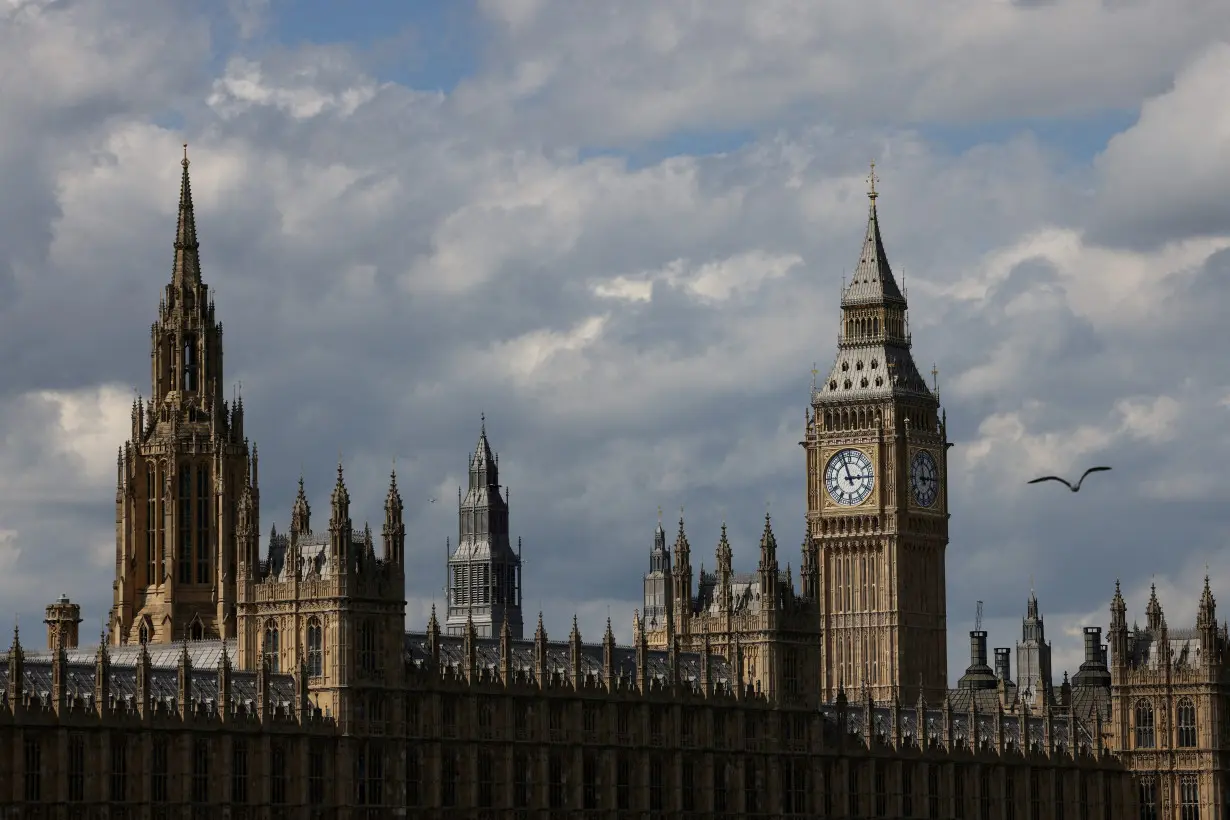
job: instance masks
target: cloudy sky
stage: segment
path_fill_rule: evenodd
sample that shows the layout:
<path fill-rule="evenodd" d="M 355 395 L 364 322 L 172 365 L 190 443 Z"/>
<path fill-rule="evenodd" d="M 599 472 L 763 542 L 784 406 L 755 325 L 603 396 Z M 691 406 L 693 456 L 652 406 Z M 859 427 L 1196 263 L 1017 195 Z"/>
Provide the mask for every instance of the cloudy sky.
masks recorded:
<path fill-rule="evenodd" d="M 1226 470 L 1230 434 L 1230 6 L 1222 0 L 757 0 L 439 0 L 362 0 L 341 8 L 328 0 L 0 0 L 0 537 L 0 607 L 40 634 L 43 606 L 62 591 L 83 604 L 88 636 L 99 630 L 114 572 L 114 456 L 126 433 L 134 388 L 148 395 L 148 329 L 170 270 L 181 143 L 189 142 L 204 269 L 225 325 L 227 379 L 243 385 L 248 429 L 262 450 L 262 524 L 285 526 L 301 468 L 318 517 L 325 516 L 338 451 L 344 455 L 356 519 L 378 521 L 389 466 L 396 457 L 408 514 L 408 625 L 420 629 L 442 583 L 445 538 L 455 532 L 454 498 L 484 410 L 511 497 L 514 534 L 525 538 L 527 610 L 544 609 L 549 633 L 563 635 L 575 610 L 584 636 L 597 636 L 608 612 L 627 639 L 658 508 L 684 508 L 692 547 L 709 566 L 724 513 L 740 569 L 752 569 L 766 501 L 784 554 L 797 568 L 803 509 L 802 427 L 813 363 L 824 372 L 835 355 L 839 289 L 863 238 L 867 161 L 876 159 L 888 256 L 909 288 L 916 361 L 926 371 L 935 362 L 953 441 L 948 569 L 951 675 L 963 670 L 976 600 L 984 600 L 993 647 L 1016 641 L 1032 576 L 1056 650 L 1056 668 L 1076 671 L 1080 625 L 1105 623 L 1116 576 L 1134 617 L 1155 579 L 1171 625 L 1190 621 L 1206 564 L 1217 595 L 1230 596 Z M 1057 485 L 1025 486 L 1040 471 L 1073 474 L 1094 463 L 1114 465 L 1075 496 Z"/>

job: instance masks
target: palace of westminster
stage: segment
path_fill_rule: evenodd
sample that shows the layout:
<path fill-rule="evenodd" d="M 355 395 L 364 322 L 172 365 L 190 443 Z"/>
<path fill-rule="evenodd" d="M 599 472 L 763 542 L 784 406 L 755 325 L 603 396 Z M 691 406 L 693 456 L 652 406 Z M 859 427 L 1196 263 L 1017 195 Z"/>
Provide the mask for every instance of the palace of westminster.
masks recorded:
<path fill-rule="evenodd" d="M 912 359 L 906 300 L 889 267 L 878 222 L 873 172 L 867 228 L 854 274 L 842 292 L 840 341 L 831 373 L 813 387 L 804 430 L 807 511 L 799 578 L 781 569 L 777 539 L 766 514 L 755 573 L 735 573 L 724 524 L 716 546 L 716 571 L 697 574 L 682 519 L 673 539 L 657 524 L 631 646 L 617 645 L 611 630 L 584 642 L 574 619 L 566 639 L 549 639 L 542 620 L 524 637 L 520 548 L 510 544 L 508 510 L 484 424 L 470 462 L 442 622 L 434 609 L 423 633 L 405 631 L 405 527 L 396 476 L 390 477 L 380 538 L 352 523 L 343 471 L 339 465 L 325 525 L 315 529 L 301 480 L 286 532 L 273 528 L 262 549 L 257 451 L 246 436 L 242 401 L 224 402 L 222 330 L 203 279 L 185 152 L 172 273 L 151 328 L 152 395 L 133 404 L 130 440 L 119 449 L 116 497 L 116 571 L 107 631 L 98 647 L 79 646 L 80 607 L 64 596 L 47 607 L 45 648 L 16 633 L 0 668 L 0 818 L 707 818 L 711 817 L 958 818 L 973 820 L 1219 820 L 1230 815 L 1229 637 L 1206 581 L 1194 628 L 1169 628 L 1155 594 L 1147 603 L 1145 627 L 1131 626 L 1116 583 L 1106 645 L 1099 627 L 1086 627 L 1084 663 L 1055 687 L 1043 618 L 1031 592 L 1017 648 L 987 651 L 987 633 L 974 624 L 968 670 L 951 689 L 946 679 L 947 431 L 945 413 Z"/>

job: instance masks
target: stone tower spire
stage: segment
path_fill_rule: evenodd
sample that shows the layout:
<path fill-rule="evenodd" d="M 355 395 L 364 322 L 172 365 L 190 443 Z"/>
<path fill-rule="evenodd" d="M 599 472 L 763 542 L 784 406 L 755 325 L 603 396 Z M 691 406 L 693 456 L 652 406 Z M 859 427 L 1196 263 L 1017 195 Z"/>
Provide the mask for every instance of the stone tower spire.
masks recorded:
<path fill-rule="evenodd" d="M 1162 609 L 1156 594 L 1156 585 L 1151 583 L 1151 588 L 1150 597 L 1146 607 L 1147 629 L 1151 632 L 1158 632 L 1162 627 L 1164 620 Z"/>
<path fill-rule="evenodd" d="M 339 457 L 336 481 L 331 497 L 331 515 L 329 524 L 330 538 L 330 559 L 339 572 L 349 572 L 352 568 L 353 526 L 349 512 L 350 497 L 344 481 L 343 466 Z"/>
<path fill-rule="evenodd" d="M 311 510 L 305 493 L 304 480 L 301 474 L 298 483 L 298 491 L 292 508 L 290 528 L 290 535 L 292 543 L 296 543 L 300 537 L 311 533 L 310 520 Z"/>
<path fill-rule="evenodd" d="M 914 362 L 907 313 L 907 296 L 889 265 L 879 219 L 877 180 L 874 164 L 869 179 L 867 222 L 857 261 L 843 289 L 837 351 L 827 378 L 815 382 L 803 444 L 806 454 L 808 531 L 804 539 L 803 586 L 804 596 L 817 602 L 822 662 L 821 699 L 835 698 L 840 680 L 849 683 L 865 675 L 873 699 L 914 701 L 922 689 L 928 701 L 939 702 L 947 691 L 947 638 L 945 560 L 948 534 L 946 457 L 948 444 L 937 392 L 928 385 Z M 874 523 L 865 536 L 853 540 L 849 524 Z"/>
<path fill-rule="evenodd" d="M 692 606 L 693 575 L 690 560 L 690 546 L 685 531 L 683 516 L 681 512 L 676 540 L 674 544 L 674 563 L 672 584 L 673 592 L 673 625 L 679 634 L 687 634 Z"/>
<path fill-rule="evenodd" d="M 394 470 L 390 476 L 390 485 L 386 495 L 385 508 L 385 521 L 383 530 L 384 546 L 384 560 L 402 565 L 404 559 L 405 527 L 403 521 L 403 503 L 397 485 L 396 474 Z"/>
<path fill-rule="evenodd" d="M 514 551 L 511 544 L 508 505 L 501 492 L 498 457 L 490 447 L 483 414 L 477 446 L 470 458 L 468 484 L 458 510 L 459 538 L 448 560 L 449 587 L 446 629 L 449 635 L 463 635 L 467 618 L 472 618 L 477 634 L 482 637 L 498 637 L 503 621 L 508 620 L 514 639 L 520 640 L 523 635 L 521 559 L 519 549 Z"/>
<path fill-rule="evenodd" d="M 1023 700 L 1033 708 L 1041 708 L 1048 700 L 1053 684 L 1050 643 L 1045 639 L 1044 619 L 1041 615 L 1035 593 L 1031 590 L 1027 603 L 1027 613 L 1022 622 L 1022 639 L 1016 646 L 1019 691 Z"/>
<path fill-rule="evenodd" d="M 136 642 L 141 634 L 155 642 L 192 638 L 224 638 L 233 636 L 237 565 L 237 511 L 244 488 L 252 485 L 252 519 L 259 522 L 259 495 L 254 484 L 255 466 L 242 427 L 242 412 L 225 404 L 221 324 L 216 319 L 213 295 L 201 277 L 200 250 L 185 146 L 170 279 L 159 302 L 157 319 L 150 327 L 151 395 L 148 402 L 138 397 L 133 415 L 132 439 L 122 450 L 117 497 L 117 572 L 114 601 L 109 619 L 113 643 Z"/>
<path fill-rule="evenodd" d="M 766 511 L 765 522 L 760 543 L 760 555 L 758 570 L 762 601 L 775 602 L 778 578 L 780 571 L 777 558 L 777 544 L 771 525 L 771 515 Z"/>
<path fill-rule="evenodd" d="M 671 555 L 667 546 L 666 537 L 661 518 L 661 508 L 658 510 L 659 517 L 650 554 L 650 571 L 644 576 L 644 606 L 641 621 L 646 629 L 661 629 L 665 627 L 670 616 L 670 611 L 673 599 L 673 578 Z"/>

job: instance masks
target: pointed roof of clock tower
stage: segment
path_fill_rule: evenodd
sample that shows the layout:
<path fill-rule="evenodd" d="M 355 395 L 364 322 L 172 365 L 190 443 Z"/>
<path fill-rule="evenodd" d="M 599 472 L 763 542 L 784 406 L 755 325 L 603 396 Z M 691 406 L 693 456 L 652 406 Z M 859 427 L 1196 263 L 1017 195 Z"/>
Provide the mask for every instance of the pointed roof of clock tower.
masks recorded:
<path fill-rule="evenodd" d="M 843 289 L 841 301 L 842 313 L 837 357 L 827 379 L 814 387 L 813 404 L 904 396 L 911 396 L 938 401 L 918 369 L 910 353 L 911 341 L 908 325 L 906 297 L 896 281 L 887 258 L 878 217 L 875 167 L 873 162 L 868 179 L 869 216 L 864 238 L 852 279 Z"/>

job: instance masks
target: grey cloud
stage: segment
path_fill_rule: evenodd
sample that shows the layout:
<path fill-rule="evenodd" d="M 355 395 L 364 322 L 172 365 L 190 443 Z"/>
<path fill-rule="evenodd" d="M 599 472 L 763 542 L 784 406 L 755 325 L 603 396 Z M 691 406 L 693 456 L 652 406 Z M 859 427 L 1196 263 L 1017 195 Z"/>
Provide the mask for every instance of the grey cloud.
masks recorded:
<path fill-rule="evenodd" d="M 551 634 L 563 633 L 576 609 L 585 635 L 600 633 L 610 603 L 616 633 L 625 636 L 660 503 L 670 524 L 683 504 L 693 549 L 708 563 L 725 513 L 740 569 L 754 565 L 766 501 L 771 501 L 779 548 L 797 569 L 803 510 L 801 433 L 811 362 L 824 370 L 833 355 L 840 273 L 854 263 L 866 213 L 865 160 L 880 156 L 884 195 L 880 200 L 890 260 L 909 273 L 916 355 L 924 370 L 937 360 L 958 457 L 990 442 L 988 459 L 963 461 L 953 480 L 953 540 L 949 555 L 951 668 L 965 668 L 963 633 L 977 598 L 995 618 L 1018 618 L 1032 573 L 1048 613 L 1102 613 L 1116 574 L 1132 581 L 1196 561 L 1219 545 L 1220 485 L 1158 501 L 1150 481 L 1174 482 L 1169 471 L 1216 469 L 1227 447 L 1218 403 L 1230 380 L 1214 346 L 1226 254 L 1165 280 L 1157 320 L 1111 328 L 1080 309 L 1078 280 L 1041 252 L 1016 265 L 981 298 L 951 295 L 984 276 L 990 255 L 1053 225 L 1077 224 L 1092 172 L 1059 168 L 1043 146 L 1024 138 L 948 156 L 906 129 L 878 129 L 835 108 L 832 121 L 790 127 L 764 113 L 763 138 L 726 156 L 675 159 L 631 171 L 616 159 L 579 162 L 553 148 L 587 133 L 555 91 L 542 98 L 565 123 L 560 139 L 543 140 L 537 129 L 558 123 L 528 102 L 502 99 L 517 115 L 506 130 L 478 128 L 500 112 L 466 111 L 464 101 L 379 83 L 335 49 L 311 83 L 294 77 L 322 53 L 311 48 L 254 60 L 267 95 L 242 106 L 207 105 L 214 82 L 198 83 L 185 102 L 206 280 L 217 287 L 230 380 L 243 382 L 248 432 L 261 447 L 262 524 L 285 526 L 301 468 L 321 527 L 340 448 L 358 521 L 377 521 L 393 455 L 407 504 L 411 624 L 418 627 L 441 583 L 444 540 L 457 529 L 453 494 L 485 409 L 527 558 L 527 604 L 544 608 Z M 57 423 L 14 398 L 42 388 L 75 389 L 106 382 L 147 386 L 148 328 L 169 269 L 179 135 L 104 118 L 78 126 L 80 149 L 38 155 L 42 166 L 0 162 L 0 183 L 33 204 L 0 225 L 0 261 L 19 273 L 0 333 L 7 354 L 0 366 L 2 465 L 17 465 L 23 487 L 45 487 L 76 469 L 47 447 Z M 20 586 L 0 586 L 27 624 L 37 623 L 43 600 L 66 590 L 96 619 L 109 602 L 109 568 L 80 558 L 113 537 L 112 487 L 107 479 L 74 482 L 72 496 L 30 504 L 0 500 L 0 530 L 18 531 Z M 1077 497 L 1024 486 L 1030 448 L 1056 450 L 1083 424 L 1106 438 L 1090 452 L 1116 469 Z M 678 260 L 685 272 L 754 252 L 802 258 L 801 264 L 720 301 L 703 301 L 661 273 Z M 540 330 L 565 334 L 595 315 L 608 317 L 599 334 L 524 375 L 490 352 Z M 1125 428 L 1120 404 L 1162 396 L 1177 402 L 1182 424 L 1170 440 L 1151 440 Z M 90 173 L 83 152 L 98 149 L 115 171 L 84 204 L 55 184 Z M 1021 352 L 994 389 L 948 389 L 1001 350 Z M 657 275 L 648 303 L 601 298 L 593 285 Z M 424 286 L 455 260 L 474 285 L 449 291 Z M 130 105 L 144 123 L 174 101 L 158 89 Z M 317 90 L 334 101 L 365 87 L 373 92 L 349 109 L 304 103 Z M 88 251 L 47 258 L 52 240 Z M 1157 544 L 1166 544 L 1167 565 L 1153 564 Z M 1019 428 L 985 426 L 1015 414 Z M 643 124 L 625 121 L 623 134 L 642 134 Z M 1115 92 L 1138 99 L 1139 83 Z"/>

